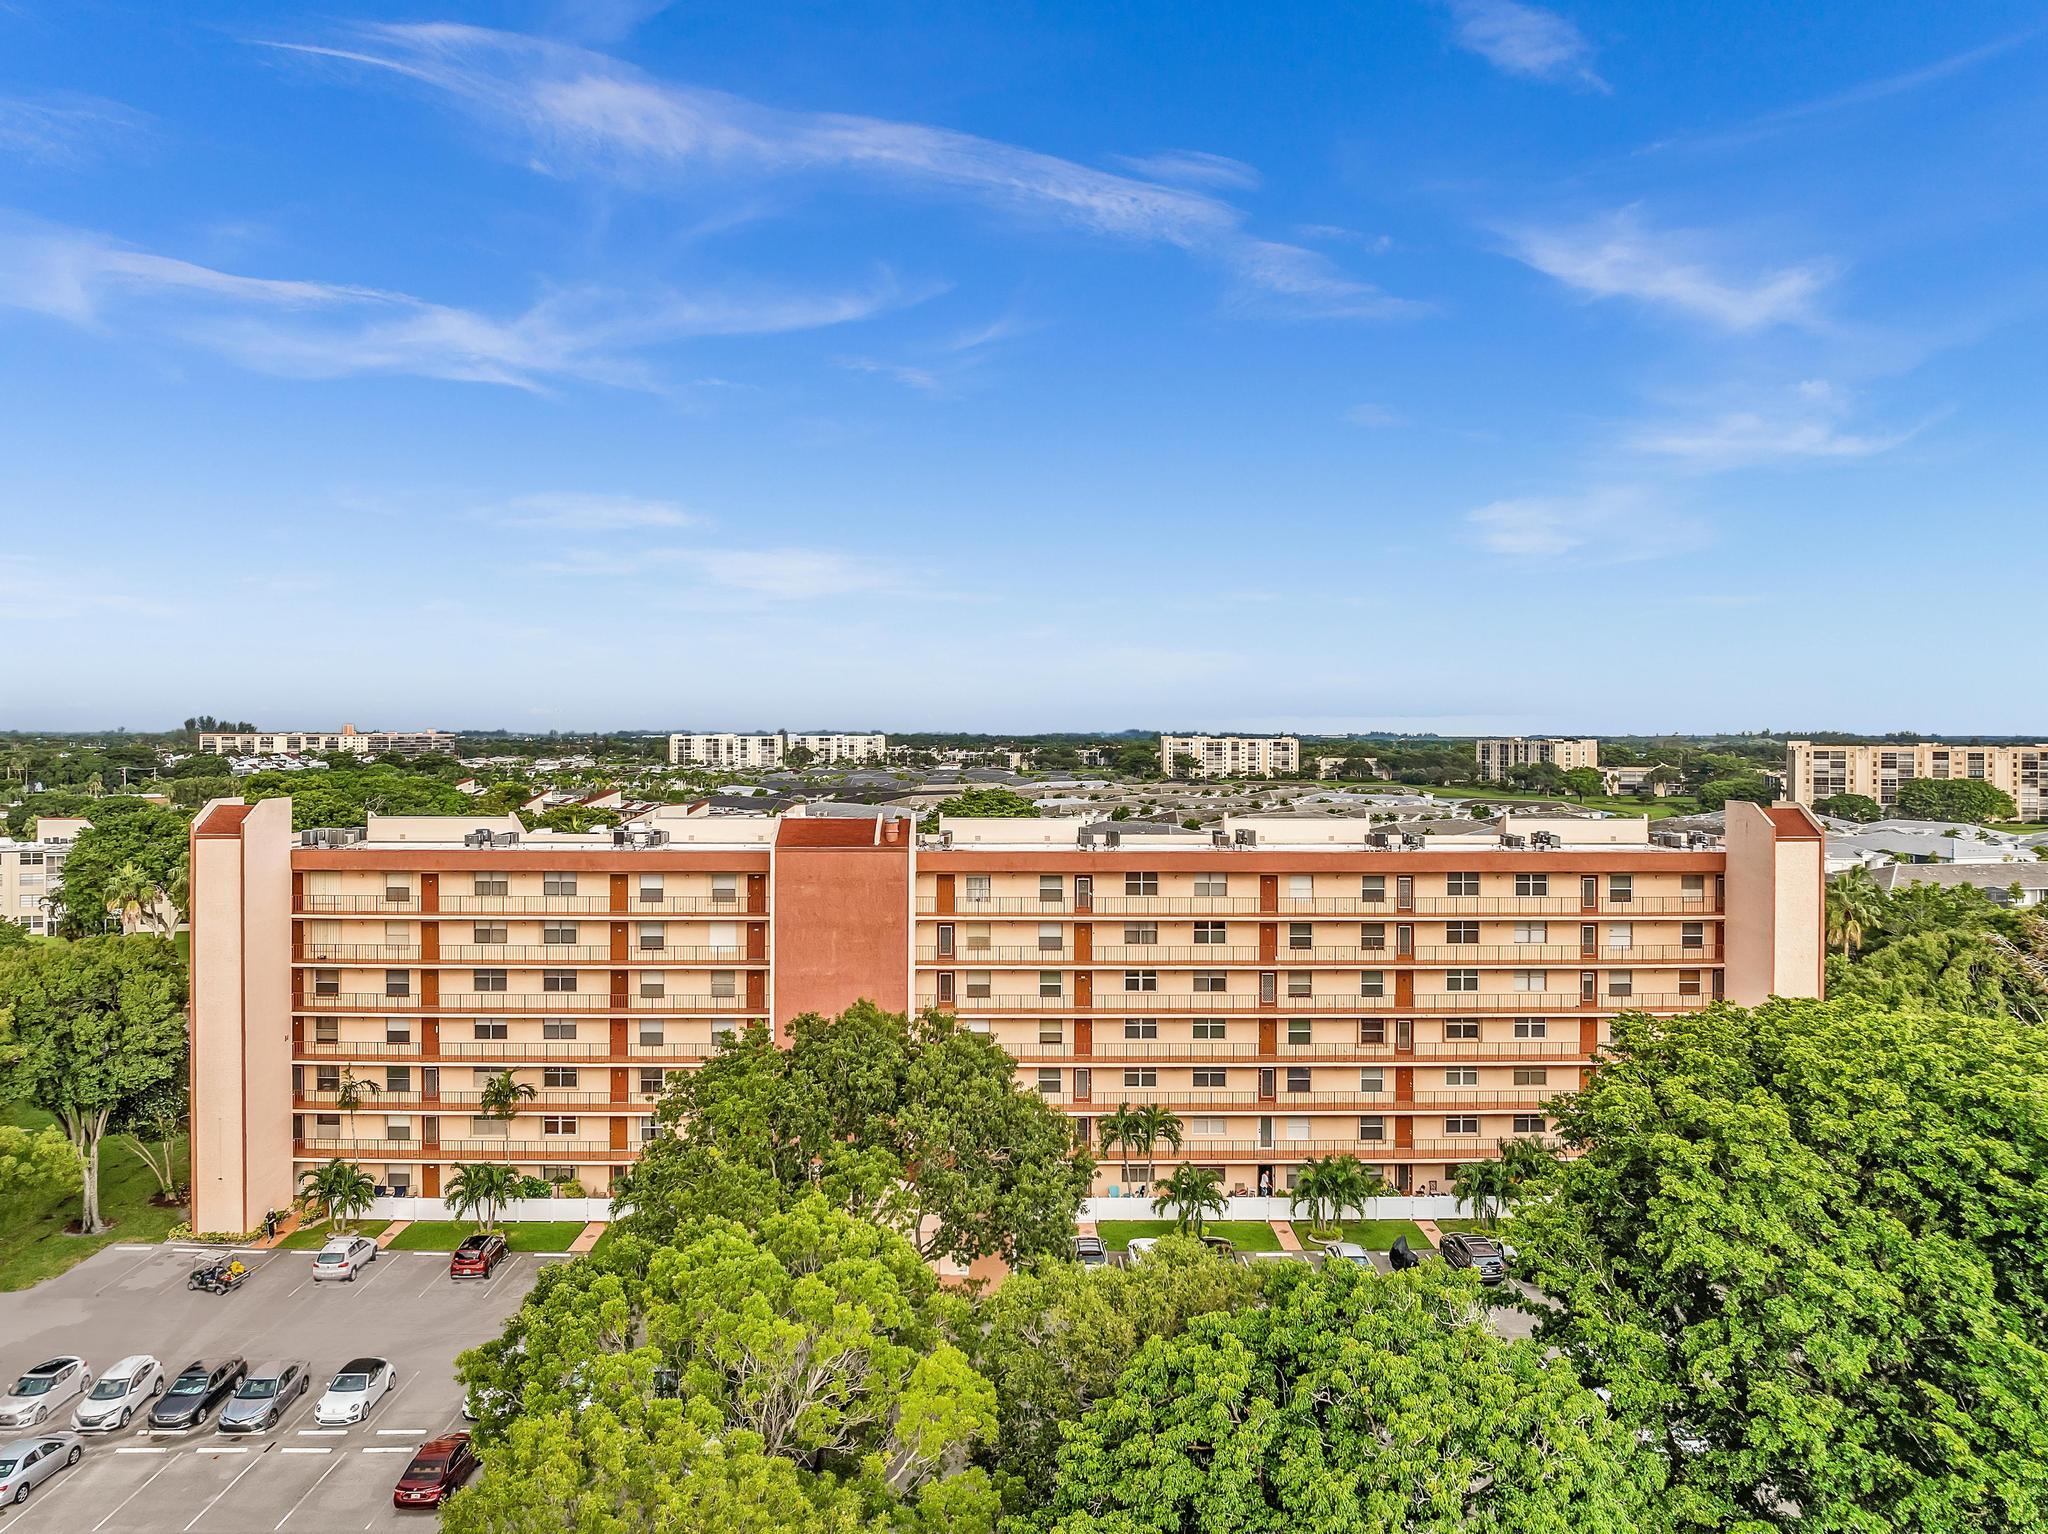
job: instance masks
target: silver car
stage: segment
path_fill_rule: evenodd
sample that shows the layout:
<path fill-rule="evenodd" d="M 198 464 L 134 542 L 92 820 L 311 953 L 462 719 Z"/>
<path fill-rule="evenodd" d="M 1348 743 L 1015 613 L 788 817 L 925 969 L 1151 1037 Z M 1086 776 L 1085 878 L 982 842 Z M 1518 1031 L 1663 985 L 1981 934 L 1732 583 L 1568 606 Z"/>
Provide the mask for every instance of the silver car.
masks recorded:
<path fill-rule="evenodd" d="M 51 1419 L 58 1411 L 86 1392 L 93 1382 L 93 1374 L 83 1359 L 75 1356 L 61 1356 L 39 1364 L 22 1375 L 5 1395 L 0 1395 L 0 1429 L 37 1426 Z"/>
<path fill-rule="evenodd" d="M 314 1280 L 338 1280 L 353 1281 L 360 1269 L 376 1259 L 379 1252 L 375 1242 L 360 1236 L 338 1236 L 329 1240 L 314 1257 Z"/>
<path fill-rule="evenodd" d="M 221 1409 L 216 1420 L 216 1431 L 223 1433 L 262 1432 L 274 1427 L 293 1403 L 304 1394 L 310 1383 L 310 1364 L 304 1361 L 269 1363 L 251 1371 L 233 1396 Z"/>
<path fill-rule="evenodd" d="M 75 1433 L 61 1431 L 11 1441 L 0 1445 L 0 1504 L 26 1502 L 33 1489 L 62 1469 L 75 1465 L 84 1454 L 84 1443 Z"/>
<path fill-rule="evenodd" d="M 1358 1266 L 1369 1268 L 1373 1266 L 1370 1255 L 1362 1245 L 1353 1242 L 1339 1241 L 1330 1245 L 1327 1250 L 1326 1261 L 1333 1262 L 1348 1262 Z"/>
<path fill-rule="evenodd" d="M 131 1355 L 110 1366 L 76 1407 L 71 1418 L 72 1426 L 80 1432 L 113 1432 L 127 1426 L 137 1411 L 163 1392 L 167 1382 L 160 1361 L 148 1355 Z"/>

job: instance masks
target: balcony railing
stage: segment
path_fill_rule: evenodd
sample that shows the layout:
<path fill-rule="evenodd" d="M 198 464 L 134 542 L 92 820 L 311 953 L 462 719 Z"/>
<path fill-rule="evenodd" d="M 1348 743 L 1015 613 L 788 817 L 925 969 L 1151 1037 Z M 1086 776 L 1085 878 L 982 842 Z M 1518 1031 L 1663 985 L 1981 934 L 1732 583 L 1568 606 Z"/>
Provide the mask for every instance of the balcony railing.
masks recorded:
<path fill-rule="evenodd" d="M 614 905 L 609 895 L 559 895 L 527 894 L 487 895 L 441 894 L 438 912 L 457 915 L 476 914 L 601 914 L 624 918 L 684 915 L 766 916 L 765 904 L 755 909 L 741 893 L 725 897 L 706 895 L 679 895 L 644 901 L 630 890 L 621 904 Z"/>
<path fill-rule="evenodd" d="M 1318 1042 L 1291 1046 L 1280 1038 L 1263 1058 L 1280 1064 L 1319 1059 L 1419 1065 L 1495 1059 L 1512 1060 L 1582 1061 L 1590 1058 L 1575 1042 L 1543 1040 L 1420 1041 L 1406 1050 L 1389 1043 Z M 1079 1066 L 1127 1060 L 1251 1060 L 1262 1055 L 1255 1041 L 1127 1040 L 1115 1037 L 1095 1040 L 1090 1055 L 1077 1055 L 1072 1044 L 1015 1043 L 1002 1046 L 1021 1063 L 1058 1061 Z"/>
<path fill-rule="evenodd" d="M 1096 1148 L 1100 1174 L 1115 1180 L 1125 1164 L 1191 1163 L 1208 1164 L 1220 1159 L 1283 1162 L 1336 1153 L 1349 1154 L 1363 1160 L 1399 1163 L 1425 1159 L 1451 1159 L 1459 1162 L 1496 1159 L 1498 1139 L 1511 1137 L 1503 1131 L 1469 1136 L 1416 1138 L 1410 1145 L 1397 1147 L 1391 1138 L 1374 1142 L 1355 1137 L 1262 1140 L 1189 1137 L 1178 1151 L 1162 1142 L 1144 1155 L 1117 1151 L 1106 1153 Z M 1549 1147 L 1562 1144 L 1554 1135 L 1513 1137 L 1540 1140 Z"/>
<path fill-rule="evenodd" d="M 1719 915 L 1706 896 L 1643 895 L 1616 900 L 1603 889 L 1594 905 L 1584 904 L 1578 895 L 1511 896 L 1417 896 L 1410 900 L 1346 896 L 1278 897 L 1269 902 L 1245 896 L 1154 896 L 1096 895 L 1090 904 L 1078 905 L 1069 897 L 1043 901 L 1030 896 L 955 897 L 951 911 L 943 911 L 934 897 L 921 897 L 917 902 L 917 914 L 958 920 L 987 916 L 1091 917 L 1140 915 L 1207 917 L 1353 915 L 1395 918 L 1407 916 L 1686 915 L 1704 917 Z"/>
<path fill-rule="evenodd" d="M 1281 997 L 1263 1004 L 1256 994 L 1241 992 L 1208 993 L 1114 992 L 1097 994 L 1086 1008 L 1070 998 L 1029 995 L 960 996 L 955 1002 L 943 1003 L 929 995 L 919 997 L 919 1008 L 949 1006 L 963 1014 L 1005 1013 L 1026 1016 L 1073 1011 L 1118 1014 L 1202 1013 L 1231 1016 L 1304 1014 L 1483 1012 L 1510 1015 L 1580 1011 L 1689 1010 L 1704 1007 L 1712 998 L 1702 995 L 1637 992 L 1625 996 L 1609 992 L 1583 1003 L 1577 992 L 1418 992 L 1410 1002 L 1398 1002 L 1394 996 L 1365 996 L 1345 993 Z"/>
<path fill-rule="evenodd" d="M 535 992 L 490 991 L 486 992 L 443 992 L 433 1010 L 441 1012 L 554 1014 L 574 1012 L 666 1012 L 719 1013 L 746 1010 L 747 1002 L 740 996 L 668 993 L 661 996 L 634 994 L 617 1001 L 608 992 L 588 991 Z M 423 1006 L 419 994 L 393 995 L 387 993 L 339 992 L 304 996 L 302 1009 L 359 1013 L 418 1012 Z"/>
<path fill-rule="evenodd" d="M 519 1159 L 545 1164 L 581 1161 L 616 1162 L 637 1156 L 638 1144 L 615 1150 L 606 1142 L 549 1138 L 540 1140 L 483 1139 L 443 1140 L 432 1146 L 421 1141 L 354 1138 L 301 1138 L 293 1143 L 297 1159 L 325 1159 L 350 1156 L 369 1156 L 388 1163 L 424 1162 L 437 1163 L 464 1159 L 493 1160 Z"/>
<path fill-rule="evenodd" d="M 1075 1098 L 1071 1091 L 1039 1094 L 1069 1107 L 1091 1106 L 1100 1113 L 1124 1104 L 1184 1105 L 1193 1108 L 1230 1107 L 1277 1115 L 1300 1109 L 1373 1115 L 1457 1107 L 1508 1110 L 1542 1103 L 1571 1087 L 1479 1089 L 1457 1092 L 1416 1093 L 1412 1099 L 1395 1100 L 1391 1093 L 1372 1094 L 1355 1091 L 1280 1092 L 1275 1096 L 1261 1096 L 1256 1091 L 1165 1086 L 1133 1087 L 1097 1080 L 1088 1099 Z"/>

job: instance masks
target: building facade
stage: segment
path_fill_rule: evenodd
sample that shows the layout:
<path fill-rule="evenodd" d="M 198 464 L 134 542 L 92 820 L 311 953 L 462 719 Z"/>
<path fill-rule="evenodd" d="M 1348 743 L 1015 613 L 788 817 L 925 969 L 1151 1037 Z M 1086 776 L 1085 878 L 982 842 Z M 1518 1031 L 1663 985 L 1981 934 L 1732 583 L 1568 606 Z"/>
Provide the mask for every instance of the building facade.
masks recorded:
<path fill-rule="evenodd" d="M 1485 781 L 1504 781 L 1512 767 L 1550 763 L 1562 770 L 1599 767 L 1597 738 L 1512 738 L 1477 739 L 1475 747 L 1480 776 Z"/>
<path fill-rule="evenodd" d="M 337 1155 L 362 1165 L 382 1187 L 434 1196 L 457 1164 L 497 1159 L 601 1194 L 650 1136 L 666 1075 L 701 1062 L 732 1029 L 871 999 L 890 1009 L 937 1008 L 992 1036 L 1016 1059 L 1021 1082 L 1058 1105 L 1092 1144 L 1104 1113 L 1155 1103 L 1182 1117 L 1182 1147 L 1103 1154 L 1095 1191 L 1146 1186 L 1179 1161 L 1217 1167 L 1227 1189 L 1284 1190 L 1307 1158 L 1343 1151 L 1375 1164 L 1399 1187 L 1425 1193 L 1511 1136 L 1549 1134 L 1546 1099 L 1580 1084 L 1616 1013 L 1819 993 L 1822 975 L 1820 827 L 1804 809 L 1731 804 L 1725 845 L 1653 844 L 1642 820 L 1518 820 L 1415 847 L 1359 818 L 1233 820 L 1220 831 L 1125 837 L 1106 821 L 950 819 L 922 839 L 905 819 L 703 817 L 667 806 L 616 834 L 521 833 L 509 817 L 376 817 L 364 833 L 292 833 L 290 800 L 213 802 L 196 818 L 192 842 L 193 1143 L 196 1228 L 244 1231 L 289 1200 L 299 1171 Z M 482 1107 L 492 1079 L 508 1072 L 536 1094 L 497 1118 Z"/>
<path fill-rule="evenodd" d="M 795 733 L 783 731 L 765 734 L 709 733 L 676 733 L 669 737 L 669 758 L 671 765 L 692 765 L 731 771 L 767 770 L 782 767 L 790 750 L 800 747 L 810 753 L 810 765 L 840 765 L 879 762 L 887 756 L 887 735 L 878 733 Z"/>
<path fill-rule="evenodd" d="M 1862 795 L 1889 809 L 1896 805 L 1899 783 L 1913 779 L 1966 779 L 1986 782 L 2012 796 L 2022 820 L 2039 820 L 2048 809 L 2048 744 L 1964 745 L 1930 742 L 1835 745 L 1791 740 L 1786 747 L 1784 793 L 1788 798 L 1807 805 L 1843 792 Z"/>
<path fill-rule="evenodd" d="M 0 920 L 7 920 L 39 936 L 55 929 L 51 901 L 61 885 L 63 865 L 72 843 L 91 823 L 82 817 L 42 816 L 33 823 L 28 837 L 19 840 L 0 835 Z"/>
<path fill-rule="evenodd" d="M 435 752 L 454 754 L 455 735 L 439 730 L 397 731 L 359 731 L 351 724 L 345 724 L 339 731 L 207 732 L 199 735 L 199 753 L 228 756 L 303 755 L 349 754 L 413 756 Z"/>
<path fill-rule="evenodd" d="M 1181 736 L 1161 735 L 1159 748 L 1161 771 L 1169 777 L 1188 776 L 1199 778 L 1251 776 L 1279 777 L 1296 775 L 1299 770 L 1299 739 L 1285 736 L 1193 735 Z"/>

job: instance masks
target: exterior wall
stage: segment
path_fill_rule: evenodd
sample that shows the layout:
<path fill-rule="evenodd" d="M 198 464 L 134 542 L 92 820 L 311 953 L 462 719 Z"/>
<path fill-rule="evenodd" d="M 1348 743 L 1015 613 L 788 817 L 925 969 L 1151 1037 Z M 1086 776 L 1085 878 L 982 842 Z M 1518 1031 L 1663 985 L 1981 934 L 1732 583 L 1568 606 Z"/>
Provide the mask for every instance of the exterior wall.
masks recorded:
<path fill-rule="evenodd" d="M 1598 769 L 1598 740 L 1590 738 L 1498 738 L 1478 740 L 1475 744 L 1476 758 L 1483 780 L 1503 781 L 1514 766 L 1552 763 L 1564 771 L 1584 767 Z"/>
<path fill-rule="evenodd" d="M 1751 1007 L 1772 996 L 1819 996 L 1825 993 L 1824 832 L 1809 812 L 1794 804 L 1763 807 L 1730 800 L 1726 813 L 1726 853 L 1728 866 L 1727 999 Z"/>
<path fill-rule="evenodd" d="M 810 751 L 816 765 L 831 765 L 880 761 L 887 756 L 887 736 L 882 734 L 792 734 L 787 731 L 756 735 L 725 733 L 679 733 L 670 735 L 669 759 L 672 765 L 700 765 L 726 770 L 765 770 L 780 766 L 790 748 L 802 747 Z"/>
<path fill-rule="evenodd" d="M 773 1001 L 778 1023 L 805 1012 L 836 1013 L 858 999 L 871 999 L 891 1011 L 909 1008 L 912 836 L 903 820 L 812 821 L 784 819 L 775 852 L 773 879 L 777 953 L 802 954 L 802 963 L 778 966 Z M 877 840 L 885 831 L 895 838 L 887 844 Z"/>
<path fill-rule="evenodd" d="M 2036 819 L 2048 812 L 2048 744 L 1995 745 L 1955 745 L 1937 742 L 1889 742 L 1873 745 L 1818 745 L 1804 740 L 1787 742 L 1784 790 L 1786 798 L 1806 806 L 1839 793 L 1861 794 L 1890 809 L 1896 804 L 1898 783 L 1911 778 L 1982 780 L 2012 796 L 2023 819 Z"/>
<path fill-rule="evenodd" d="M 419 755 L 434 752 L 454 752 L 455 738 L 451 733 L 432 730 L 403 732 L 387 731 L 359 732 L 350 724 L 337 731 L 234 732 L 209 732 L 199 735 L 199 753 L 242 756 L 351 753 L 361 755 Z"/>
<path fill-rule="evenodd" d="M 1299 741 L 1292 737 L 1213 736 L 1203 735 L 1179 736 L 1163 735 L 1160 740 L 1161 771 L 1171 777 L 1176 772 L 1176 759 L 1190 756 L 1197 764 L 1192 776 L 1199 778 L 1238 776 L 1290 776 L 1299 771 Z"/>

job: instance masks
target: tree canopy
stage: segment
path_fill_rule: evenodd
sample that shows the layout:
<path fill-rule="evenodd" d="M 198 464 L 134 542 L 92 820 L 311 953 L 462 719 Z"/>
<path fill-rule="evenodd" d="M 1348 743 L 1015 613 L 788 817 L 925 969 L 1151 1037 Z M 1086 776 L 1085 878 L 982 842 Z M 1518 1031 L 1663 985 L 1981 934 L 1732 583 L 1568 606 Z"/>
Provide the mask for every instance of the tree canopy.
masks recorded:
<path fill-rule="evenodd" d="M 1904 780 L 1899 784 L 1895 802 L 1898 815 L 1910 818 L 1980 823 L 2017 818 L 2017 809 L 2010 795 L 1988 783 L 1970 779 L 1915 779 Z"/>
<path fill-rule="evenodd" d="M 942 816 L 1016 818 L 1033 818 L 1040 814 L 1033 800 L 1008 788 L 992 786 L 971 788 L 941 801 L 935 808 L 935 813 Z"/>
<path fill-rule="evenodd" d="M 65 936 L 81 936 L 109 929 L 108 906 L 118 893 L 124 871 L 133 868 L 160 895 L 182 894 L 186 877 L 189 819 L 185 813 L 139 801 L 111 800 L 91 809 L 92 825 L 78 836 L 64 862 L 59 930 Z"/>
<path fill-rule="evenodd" d="M 1844 792 L 1817 799 L 1812 807 L 1819 813 L 1841 819 L 1867 823 L 1883 819 L 1884 811 L 1882 805 L 1876 800 L 1860 794 Z"/>

